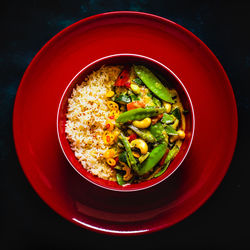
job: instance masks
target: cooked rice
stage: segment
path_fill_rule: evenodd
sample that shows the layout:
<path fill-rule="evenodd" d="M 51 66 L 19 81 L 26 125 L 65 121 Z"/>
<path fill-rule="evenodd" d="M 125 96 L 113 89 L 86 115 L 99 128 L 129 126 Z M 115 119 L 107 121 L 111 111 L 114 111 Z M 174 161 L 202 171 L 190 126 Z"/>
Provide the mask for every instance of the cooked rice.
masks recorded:
<path fill-rule="evenodd" d="M 76 86 L 73 90 L 71 97 L 68 101 L 68 108 L 66 126 L 65 130 L 72 149 L 75 153 L 76 158 L 80 161 L 84 168 L 91 172 L 92 174 L 104 179 L 115 181 L 115 171 L 108 166 L 102 155 L 111 147 L 104 144 L 103 137 L 102 139 L 104 129 L 109 113 L 108 108 L 106 104 L 108 100 L 106 93 L 111 90 L 111 88 L 118 76 L 121 70 L 121 66 L 103 66 L 98 70 L 90 74 L 86 80 L 81 84 Z"/>

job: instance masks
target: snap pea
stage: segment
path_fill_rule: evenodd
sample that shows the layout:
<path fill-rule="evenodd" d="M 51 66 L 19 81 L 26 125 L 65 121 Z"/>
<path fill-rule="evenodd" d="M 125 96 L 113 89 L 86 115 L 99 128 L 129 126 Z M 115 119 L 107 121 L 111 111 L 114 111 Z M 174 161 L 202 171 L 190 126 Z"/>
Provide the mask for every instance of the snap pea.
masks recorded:
<path fill-rule="evenodd" d="M 155 95 L 163 100 L 168 102 L 170 103 L 174 103 L 174 100 L 173 100 L 169 91 L 161 82 L 149 69 L 144 66 L 140 65 L 133 65 L 135 71 L 137 75 L 143 82 Z"/>
<path fill-rule="evenodd" d="M 155 178 L 163 174 L 167 169 L 170 164 L 170 163 L 179 151 L 179 148 L 176 144 L 169 152 L 165 160 L 163 168 L 154 176 Z"/>
<path fill-rule="evenodd" d="M 166 113 L 164 113 L 162 118 L 161 121 L 161 122 L 165 124 L 169 124 L 173 122 L 174 122 L 175 117 L 174 119 L 173 115 L 170 115 Z"/>
<path fill-rule="evenodd" d="M 130 147 L 130 145 L 127 139 L 122 132 L 119 137 L 119 138 L 123 144 L 125 148 L 127 155 L 127 159 L 129 167 L 130 166 L 135 170 L 137 170 L 137 162 L 132 153 L 132 151 Z"/>
<path fill-rule="evenodd" d="M 139 108 L 127 111 L 121 114 L 120 115 L 116 120 L 117 123 L 124 123 L 135 120 L 141 120 L 145 118 L 150 117 L 157 116 L 157 115 L 165 112 L 165 108 L 149 107 L 145 108 Z"/>
<path fill-rule="evenodd" d="M 167 144 L 165 143 L 163 143 L 154 148 L 149 155 L 147 159 L 143 162 L 141 166 L 138 170 L 138 175 L 143 175 L 149 172 L 161 159 L 165 153 L 167 148 Z"/>
<path fill-rule="evenodd" d="M 164 129 L 163 125 L 159 122 L 158 122 L 155 124 L 150 126 L 150 130 L 151 134 L 155 137 L 157 141 L 163 140 L 165 138 L 162 132 L 164 131 Z"/>
<path fill-rule="evenodd" d="M 139 136 L 144 140 L 148 142 L 152 143 L 156 141 L 155 137 L 152 135 L 150 131 L 146 130 L 141 130 L 136 127 L 132 125 L 127 126 L 132 130 Z"/>

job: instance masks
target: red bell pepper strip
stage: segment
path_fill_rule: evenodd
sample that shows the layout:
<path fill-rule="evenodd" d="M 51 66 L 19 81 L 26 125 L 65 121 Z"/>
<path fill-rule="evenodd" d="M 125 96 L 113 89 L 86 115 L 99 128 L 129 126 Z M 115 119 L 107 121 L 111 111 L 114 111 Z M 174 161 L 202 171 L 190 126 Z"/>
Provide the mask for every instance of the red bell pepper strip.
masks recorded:
<path fill-rule="evenodd" d="M 130 142 L 136 139 L 137 138 L 137 134 L 133 133 L 129 136 L 128 141 Z"/>
<path fill-rule="evenodd" d="M 120 74 L 117 79 L 114 85 L 118 87 L 125 87 L 130 88 L 131 83 L 129 82 L 130 76 L 130 68 L 129 66 L 125 66 L 125 67 Z"/>
<path fill-rule="evenodd" d="M 151 121 L 152 125 L 156 124 L 163 116 L 163 114 L 159 114 L 158 116 L 154 117 L 151 118 Z"/>
<path fill-rule="evenodd" d="M 127 106 L 127 111 L 134 109 L 141 108 L 145 108 L 145 103 L 141 101 L 133 101 L 135 102 L 128 103 Z"/>

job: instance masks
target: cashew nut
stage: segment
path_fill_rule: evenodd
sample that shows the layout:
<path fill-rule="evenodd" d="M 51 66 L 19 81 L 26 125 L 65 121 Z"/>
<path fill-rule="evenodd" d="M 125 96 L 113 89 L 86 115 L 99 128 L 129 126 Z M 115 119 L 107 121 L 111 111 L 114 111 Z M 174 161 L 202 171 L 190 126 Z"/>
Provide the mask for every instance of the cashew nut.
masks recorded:
<path fill-rule="evenodd" d="M 179 139 L 182 139 L 182 141 L 185 137 L 185 132 L 183 130 L 179 130 L 177 131 L 178 133 Z"/>
<path fill-rule="evenodd" d="M 126 174 L 123 176 L 123 180 L 125 181 L 129 181 L 132 177 L 133 175 L 131 173 L 131 169 L 126 165 L 122 168 L 125 172 L 126 170 Z"/>
<path fill-rule="evenodd" d="M 170 141 L 171 143 L 179 139 L 183 140 L 185 137 L 185 132 L 183 130 L 179 130 L 177 131 L 178 135 L 175 135 L 171 136 Z"/>
<path fill-rule="evenodd" d="M 141 154 L 146 154 L 148 151 L 148 146 L 146 142 L 144 140 L 140 139 L 136 139 L 132 141 L 130 145 L 132 146 L 130 147 L 135 147 L 139 149 L 140 149 Z"/>
<path fill-rule="evenodd" d="M 133 125 L 138 128 L 148 128 L 150 126 L 151 122 L 151 118 L 146 118 L 140 121 L 136 120 L 137 121 L 133 121 Z"/>
<path fill-rule="evenodd" d="M 171 104 L 164 101 L 163 104 L 163 105 L 165 108 L 167 113 L 170 113 L 172 107 Z"/>

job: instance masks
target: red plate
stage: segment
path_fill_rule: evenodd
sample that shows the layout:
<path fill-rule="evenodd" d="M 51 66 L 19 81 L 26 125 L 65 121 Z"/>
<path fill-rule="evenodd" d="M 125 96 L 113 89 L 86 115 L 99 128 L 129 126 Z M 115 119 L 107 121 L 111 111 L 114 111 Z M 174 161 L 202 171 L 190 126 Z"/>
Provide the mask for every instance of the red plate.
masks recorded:
<path fill-rule="evenodd" d="M 208 48 L 193 34 L 182 27 L 166 19 L 149 14 L 134 12 L 115 12 L 97 15 L 80 21 L 70 26 L 51 39 L 39 52 L 29 66 L 24 75 L 16 96 L 13 118 L 13 127 L 15 143 L 18 156 L 23 169 L 32 186 L 46 203 L 63 217 L 76 224 L 95 231 L 112 234 L 141 234 L 156 231 L 170 226 L 180 221 L 189 215 L 202 205 L 215 190 L 226 173 L 232 157 L 236 143 L 238 122 L 236 105 L 233 92 L 229 81 L 220 63 Z M 88 182 L 75 172 L 64 157 L 58 142 L 56 130 L 56 118 L 57 108 L 61 97 L 66 87 L 71 80 L 84 66 L 101 57 L 120 53 L 127 53 L 140 54 L 158 60 L 167 66 L 181 79 L 190 95 L 194 107 L 196 118 L 196 130 L 192 146 L 188 155 L 181 167 L 167 180 L 152 188 L 132 193 L 122 193 L 102 189 Z"/>

